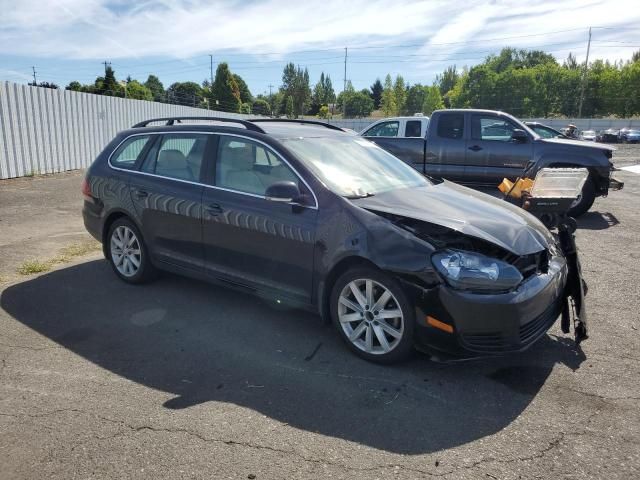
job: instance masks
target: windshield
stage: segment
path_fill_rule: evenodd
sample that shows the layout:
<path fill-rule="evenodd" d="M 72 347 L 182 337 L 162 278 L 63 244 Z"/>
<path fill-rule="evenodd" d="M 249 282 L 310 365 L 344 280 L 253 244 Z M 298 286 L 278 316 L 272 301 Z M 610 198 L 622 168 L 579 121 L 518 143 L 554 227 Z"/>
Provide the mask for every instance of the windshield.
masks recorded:
<path fill-rule="evenodd" d="M 360 137 L 318 137 L 283 139 L 284 145 L 301 159 L 310 170 L 329 188 L 337 194 L 351 198 L 373 195 L 391 190 L 429 185 L 429 181 L 409 166 L 373 143 Z"/>

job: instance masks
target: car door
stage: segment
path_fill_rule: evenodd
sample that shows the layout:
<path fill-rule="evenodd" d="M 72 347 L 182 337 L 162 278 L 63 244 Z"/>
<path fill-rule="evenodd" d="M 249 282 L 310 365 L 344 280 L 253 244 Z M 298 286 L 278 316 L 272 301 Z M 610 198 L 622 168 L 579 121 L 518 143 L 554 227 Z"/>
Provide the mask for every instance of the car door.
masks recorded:
<path fill-rule="evenodd" d="M 490 114 L 478 113 L 473 113 L 470 120 L 471 126 L 471 135 L 467 141 L 466 162 L 466 174 L 469 183 L 491 185 L 498 185 L 505 177 L 513 179 L 521 175 L 532 156 L 533 148 L 532 139 L 522 142 L 512 139 L 512 134 L 515 129 L 520 129 L 519 125 L 504 117 Z"/>
<path fill-rule="evenodd" d="M 465 140 L 465 114 L 461 112 L 454 112 L 446 113 L 438 113 L 435 121 L 429 127 L 429 132 L 425 150 L 425 173 L 432 176 L 462 182 L 466 180 L 466 174 L 465 165 L 466 161 Z"/>
<path fill-rule="evenodd" d="M 130 184 L 131 198 L 140 219 L 144 237 L 154 259 L 177 266 L 203 271 L 204 257 L 202 243 L 202 209 L 201 200 L 204 187 L 201 182 L 201 174 L 203 159 L 212 135 L 200 133 L 172 133 L 157 136 L 140 168 L 139 174 L 134 176 Z"/>
<path fill-rule="evenodd" d="M 311 299 L 314 245 L 317 213 L 317 201 L 307 185 L 282 157 L 266 144 L 246 137 L 234 135 L 219 135 L 215 158 L 215 167 L 208 180 L 212 185 L 203 192 L 203 239 L 206 269 L 210 275 L 263 291 L 277 291 L 279 295 L 308 304 Z M 265 196 L 266 188 L 277 181 L 292 181 L 296 183 L 306 200 L 299 205 L 268 200 Z"/>

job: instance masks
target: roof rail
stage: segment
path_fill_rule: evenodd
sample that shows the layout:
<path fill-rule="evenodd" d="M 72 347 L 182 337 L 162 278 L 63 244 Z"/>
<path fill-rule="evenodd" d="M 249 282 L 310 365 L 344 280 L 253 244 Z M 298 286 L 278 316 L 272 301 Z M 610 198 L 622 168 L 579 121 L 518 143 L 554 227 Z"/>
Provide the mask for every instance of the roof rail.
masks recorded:
<path fill-rule="evenodd" d="M 267 118 L 250 119 L 249 122 L 280 122 L 291 123 L 308 124 L 312 125 L 321 126 L 330 129 L 344 132 L 344 130 L 340 127 L 323 122 L 311 120 L 297 119 L 289 119 Z"/>
<path fill-rule="evenodd" d="M 160 122 L 164 121 L 166 126 L 174 125 L 175 122 L 180 122 L 183 120 L 206 120 L 218 122 L 236 123 L 244 126 L 246 129 L 261 133 L 266 133 L 263 129 L 251 122 L 246 120 L 230 118 L 218 117 L 192 116 L 187 116 L 183 117 L 166 117 L 149 119 L 135 124 L 132 128 L 146 127 L 149 123 L 156 122 Z"/>

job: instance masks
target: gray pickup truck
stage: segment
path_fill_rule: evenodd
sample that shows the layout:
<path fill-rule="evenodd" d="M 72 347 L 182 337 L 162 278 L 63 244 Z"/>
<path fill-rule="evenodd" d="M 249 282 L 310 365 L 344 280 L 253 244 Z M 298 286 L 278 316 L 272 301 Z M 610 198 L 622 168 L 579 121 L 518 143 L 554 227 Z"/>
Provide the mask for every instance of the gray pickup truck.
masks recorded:
<path fill-rule="evenodd" d="M 582 194 L 571 207 L 569 214 L 576 217 L 588 211 L 597 196 L 606 196 L 610 188 L 623 188 L 621 183 L 611 179 L 613 167 L 611 160 L 614 148 L 603 144 L 553 138 L 543 138 L 519 120 L 508 114 L 496 111 L 469 109 L 453 109 L 433 111 L 424 136 L 402 136 L 402 119 L 389 119 L 378 121 L 359 134 L 369 139 L 426 175 L 443 178 L 474 187 L 496 186 L 505 178 L 514 179 L 521 176 L 533 178 L 539 169 L 546 167 L 581 167 L 589 169 L 589 179 L 585 184 Z M 390 136 L 388 132 L 396 132 L 396 136 Z"/>

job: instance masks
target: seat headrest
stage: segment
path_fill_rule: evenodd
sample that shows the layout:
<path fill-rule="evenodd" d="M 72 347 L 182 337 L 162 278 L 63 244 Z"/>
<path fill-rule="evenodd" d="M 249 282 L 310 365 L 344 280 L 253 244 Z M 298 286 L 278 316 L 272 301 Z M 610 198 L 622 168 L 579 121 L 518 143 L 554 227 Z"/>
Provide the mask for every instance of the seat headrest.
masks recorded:
<path fill-rule="evenodd" d="M 236 170 L 252 170 L 255 162 L 255 159 L 251 148 L 248 144 L 244 147 L 239 147 L 228 149 L 231 153 L 230 157 L 232 161 L 228 162 L 231 169 Z"/>
<path fill-rule="evenodd" d="M 178 169 L 186 167 L 186 158 L 184 154 L 179 150 L 168 149 L 160 152 L 158 158 L 158 163 L 161 164 L 165 168 L 174 169 Z"/>

